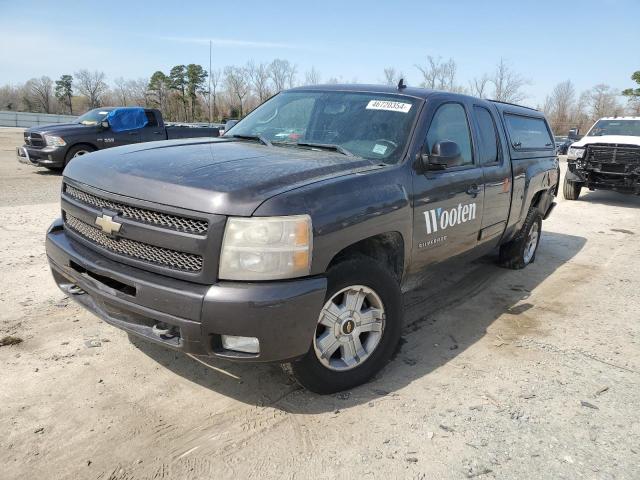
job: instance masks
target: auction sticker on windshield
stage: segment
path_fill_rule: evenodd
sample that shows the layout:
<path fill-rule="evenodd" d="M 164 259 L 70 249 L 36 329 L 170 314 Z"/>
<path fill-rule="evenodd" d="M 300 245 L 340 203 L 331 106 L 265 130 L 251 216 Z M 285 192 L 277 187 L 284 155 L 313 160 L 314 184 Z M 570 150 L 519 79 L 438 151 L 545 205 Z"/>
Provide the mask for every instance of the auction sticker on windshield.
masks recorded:
<path fill-rule="evenodd" d="M 408 113 L 412 107 L 412 103 L 406 103 L 393 101 L 383 100 L 372 100 L 367 104 L 366 109 L 373 110 L 382 110 L 400 112 L 404 113 Z"/>

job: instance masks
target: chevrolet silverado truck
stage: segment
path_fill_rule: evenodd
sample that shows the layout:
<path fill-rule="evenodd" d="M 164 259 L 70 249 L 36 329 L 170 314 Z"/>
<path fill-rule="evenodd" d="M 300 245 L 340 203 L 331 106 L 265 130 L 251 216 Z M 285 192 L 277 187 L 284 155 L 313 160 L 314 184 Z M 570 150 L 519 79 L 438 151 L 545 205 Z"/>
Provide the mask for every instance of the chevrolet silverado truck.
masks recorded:
<path fill-rule="evenodd" d="M 569 148 L 567 154 L 568 169 L 563 183 L 563 197 L 568 200 L 577 200 L 583 187 L 593 190 L 611 190 L 623 193 L 640 194 L 640 117 L 613 117 L 599 119 L 581 140 L 572 144 Z"/>
<path fill-rule="evenodd" d="M 138 107 L 107 107 L 92 110 L 77 118 L 73 123 L 48 125 L 29 128 L 24 133 L 24 145 L 17 148 L 17 159 L 22 163 L 48 168 L 54 170 L 63 168 L 71 159 L 97 150 L 124 145 L 161 140 L 200 137 L 219 137 L 219 127 L 166 126 L 160 111 L 156 109 L 145 109 Z"/>
<path fill-rule="evenodd" d="M 402 291 L 425 271 L 456 256 L 481 256 L 498 249 L 502 265 L 519 270 L 534 261 L 540 240 L 542 220 L 552 212 L 560 174 L 551 131 L 542 113 L 532 109 L 455 94 L 401 86 L 337 85 L 294 88 L 274 96 L 217 139 L 198 139 L 126 146 L 75 159 L 64 169 L 60 216 L 47 230 L 46 249 L 54 280 L 64 292 L 99 317 L 133 335 L 196 356 L 206 356 L 243 362 L 282 362 L 304 387 L 319 393 L 337 392 L 365 382 L 383 367 L 399 344 L 403 320 Z"/>

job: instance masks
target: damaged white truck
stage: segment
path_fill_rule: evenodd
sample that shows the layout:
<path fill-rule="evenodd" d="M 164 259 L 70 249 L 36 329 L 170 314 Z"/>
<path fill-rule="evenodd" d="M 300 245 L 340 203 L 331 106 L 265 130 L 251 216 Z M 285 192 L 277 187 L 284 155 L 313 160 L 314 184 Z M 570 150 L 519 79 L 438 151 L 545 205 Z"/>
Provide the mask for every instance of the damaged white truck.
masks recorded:
<path fill-rule="evenodd" d="M 563 193 L 565 200 L 577 200 L 583 187 L 593 190 L 599 189 L 612 190 L 623 193 L 640 194 L 640 117 L 612 117 L 599 119 L 581 140 L 572 144 L 568 150 L 568 170 L 564 180 Z"/>

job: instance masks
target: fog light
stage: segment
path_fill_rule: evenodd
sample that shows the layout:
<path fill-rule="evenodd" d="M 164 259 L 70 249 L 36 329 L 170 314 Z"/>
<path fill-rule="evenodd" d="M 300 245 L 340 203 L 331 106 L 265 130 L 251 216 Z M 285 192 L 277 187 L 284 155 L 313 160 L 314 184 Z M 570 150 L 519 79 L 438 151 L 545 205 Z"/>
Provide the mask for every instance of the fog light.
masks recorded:
<path fill-rule="evenodd" d="M 249 337 L 226 335 L 221 335 L 222 345 L 224 349 L 248 353 L 259 353 L 259 340 L 254 337 Z"/>

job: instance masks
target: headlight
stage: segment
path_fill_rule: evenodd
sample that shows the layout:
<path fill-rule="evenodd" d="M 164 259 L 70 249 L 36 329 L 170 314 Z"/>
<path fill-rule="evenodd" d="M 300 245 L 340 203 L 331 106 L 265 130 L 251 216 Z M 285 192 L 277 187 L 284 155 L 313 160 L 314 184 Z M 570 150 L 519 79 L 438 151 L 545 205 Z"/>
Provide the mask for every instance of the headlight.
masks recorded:
<path fill-rule="evenodd" d="M 219 268 L 219 278 L 227 280 L 268 280 L 293 278 L 310 274 L 312 246 L 312 233 L 311 218 L 306 214 L 296 216 L 266 217 L 253 217 L 249 218 L 231 217 L 227 221 L 221 253 Z"/>
<path fill-rule="evenodd" d="M 47 145 L 50 146 L 62 146 L 66 145 L 66 142 L 60 137 L 56 136 L 44 135 L 45 140 Z"/>
<path fill-rule="evenodd" d="M 576 158 L 576 159 L 580 158 L 584 155 L 585 149 L 580 147 L 570 147 L 568 151 L 568 156 L 571 157 Z"/>

